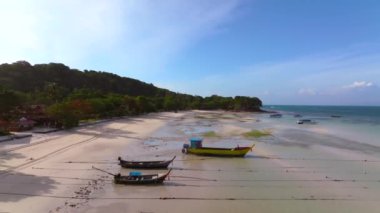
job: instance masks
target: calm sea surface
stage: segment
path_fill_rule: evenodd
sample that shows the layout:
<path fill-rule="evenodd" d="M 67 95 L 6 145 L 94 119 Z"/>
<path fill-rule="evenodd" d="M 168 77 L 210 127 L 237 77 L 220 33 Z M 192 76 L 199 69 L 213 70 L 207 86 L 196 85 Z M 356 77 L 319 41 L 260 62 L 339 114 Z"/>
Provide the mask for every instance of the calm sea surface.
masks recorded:
<path fill-rule="evenodd" d="M 279 122 L 294 123 L 299 119 L 312 119 L 317 121 L 317 125 L 332 130 L 338 134 L 358 141 L 373 144 L 380 145 L 380 107 L 376 106 L 301 106 L 279 105 L 267 105 L 262 108 L 271 111 L 275 111 L 283 114 L 283 117 L 278 119 Z M 299 114 L 303 118 L 294 117 L 295 114 Z"/>

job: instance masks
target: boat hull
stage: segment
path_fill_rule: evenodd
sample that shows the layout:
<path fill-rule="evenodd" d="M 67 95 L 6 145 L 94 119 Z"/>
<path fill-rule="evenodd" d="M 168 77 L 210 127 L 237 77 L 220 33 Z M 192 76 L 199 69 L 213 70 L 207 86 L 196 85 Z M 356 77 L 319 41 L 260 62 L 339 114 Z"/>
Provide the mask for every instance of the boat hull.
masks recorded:
<path fill-rule="evenodd" d="M 244 147 L 227 149 L 221 148 L 202 147 L 202 148 L 188 148 L 183 152 L 197 155 L 211 156 L 228 157 L 244 157 L 253 147 L 254 146 L 250 147 Z"/>
<path fill-rule="evenodd" d="M 157 174 L 151 175 L 131 176 L 127 176 L 115 175 L 114 177 L 114 181 L 116 184 L 133 185 L 147 185 L 158 184 L 162 184 L 171 171 L 170 169 L 166 174 Z"/>
<path fill-rule="evenodd" d="M 120 165 L 124 168 L 143 169 L 166 169 L 170 163 L 172 163 L 175 158 L 175 155 L 171 160 L 165 161 L 128 161 L 121 159 L 121 157 L 118 158 Z"/>

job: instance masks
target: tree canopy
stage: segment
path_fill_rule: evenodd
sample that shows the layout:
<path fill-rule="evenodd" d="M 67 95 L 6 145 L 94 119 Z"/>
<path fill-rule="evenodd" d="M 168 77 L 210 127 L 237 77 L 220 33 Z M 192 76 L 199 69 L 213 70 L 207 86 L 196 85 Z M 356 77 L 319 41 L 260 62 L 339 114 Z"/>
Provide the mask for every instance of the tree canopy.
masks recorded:
<path fill-rule="evenodd" d="M 61 123 L 64 127 L 69 127 L 77 125 L 79 120 L 83 119 L 98 118 L 127 115 L 133 115 L 143 113 L 162 111 L 171 111 L 197 109 L 210 110 L 260 111 L 262 104 L 261 100 L 256 97 L 237 96 L 235 97 L 225 97 L 214 95 L 207 97 L 195 96 L 173 92 L 135 79 L 119 76 L 111 73 L 88 70 L 80 71 L 59 63 L 40 64 L 32 65 L 25 61 L 19 61 L 12 64 L 0 64 L 0 118 L 6 118 L 12 108 L 23 105 L 42 104 L 48 106 L 47 114 Z"/>

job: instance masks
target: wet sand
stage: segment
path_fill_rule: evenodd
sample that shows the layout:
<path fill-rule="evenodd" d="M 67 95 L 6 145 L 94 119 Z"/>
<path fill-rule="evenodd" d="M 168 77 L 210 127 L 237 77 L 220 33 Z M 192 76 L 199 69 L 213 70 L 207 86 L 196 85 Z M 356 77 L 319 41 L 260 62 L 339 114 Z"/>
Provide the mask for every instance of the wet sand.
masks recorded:
<path fill-rule="evenodd" d="M 380 147 L 347 138 L 334 136 L 333 131 L 321 125 L 306 126 L 280 124 L 264 115 L 248 113 L 191 111 L 178 113 L 161 113 L 122 119 L 85 127 L 42 135 L 35 134 L 33 137 L 0 144 L 0 212 L 179 212 L 371 212 L 378 212 L 380 197 Z M 177 155 L 170 178 L 163 185 L 153 186 L 126 186 L 113 184 L 112 177 L 91 168 L 93 166 L 115 173 L 128 174 L 131 170 L 121 169 L 116 160 L 118 156 L 133 160 L 147 160 L 168 159 Z M 215 131 L 216 137 L 205 138 L 204 143 L 209 146 L 230 147 L 256 144 L 256 148 L 244 158 L 220 158 L 186 155 L 181 153 L 182 144 L 191 136 L 199 136 L 208 131 Z M 246 138 L 242 134 L 253 129 L 270 130 L 273 135 L 259 138 Z M 162 173 L 166 170 L 149 170 L 144 173 Z"/>

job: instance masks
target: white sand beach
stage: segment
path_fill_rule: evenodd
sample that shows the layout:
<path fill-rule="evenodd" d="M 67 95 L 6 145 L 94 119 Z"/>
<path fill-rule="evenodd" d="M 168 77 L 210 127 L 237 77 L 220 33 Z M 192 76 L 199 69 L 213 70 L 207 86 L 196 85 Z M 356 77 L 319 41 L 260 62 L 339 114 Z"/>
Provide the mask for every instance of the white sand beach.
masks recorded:
<path fill-rule="evenodd" d="M 349 138 L 335 135 L 333 130 L 321 125 L 304 126 L 280 123 L 262 114 L 227 112 L 221 111 L 188 111 L 176 113 L 155 113 L 143 116 L 119 119 L 66 131 L 55 132 L 47 134 L 35 134 L 31 137 L 0 143 L 0 212 L 105 212 L 109 213 L 118 212 L 154 213 L 173 212 L 299 212 L 379 212 L 380 204 L 380 147 Z M 117 185 L 113 183 L 113 177 L 91 168 L 94 166 L 115 173 L 127 174 L 132 170 L 120 168 L 117 161 L 118 156 L 132 160 L 148 160 L 169 159 L 176 156 L 169 179 L 161 185 L 153 186 L 135 186 Z M 228 147 L 243 146 L 256 144 L 255 149 L 244 158 L 223 158 L 188 155 L 181 153 L 182 144 L 190 137 L 201 135 L 212 130 L 217 136 L 204 138 L 204 144 L 209 146 Z M 271 131 L 272 135 L 258 138 L 246 138 L 242 134 L 253 129 Z M 162 173 L 166 170 L 140 171 L 144 173 Z"/>

